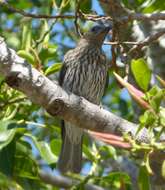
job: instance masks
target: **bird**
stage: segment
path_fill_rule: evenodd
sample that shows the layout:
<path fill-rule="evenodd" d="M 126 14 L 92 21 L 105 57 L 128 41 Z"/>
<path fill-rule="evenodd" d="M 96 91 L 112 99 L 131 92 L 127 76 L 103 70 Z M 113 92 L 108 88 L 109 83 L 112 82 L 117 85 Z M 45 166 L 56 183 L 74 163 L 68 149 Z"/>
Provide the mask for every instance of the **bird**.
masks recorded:
<path fill-rule="evenodd" d="M 103 96 L 108 77 L 108 63 L 105 55 L 102 49 L 102 46 L 105 38 L 112 26 L 99 25 L 95 25 L 81 37 L 75 48 L 70 50 L 64 55 L 64 59 L 59 75 L 59 84 L 65 91 L 69 93 L 73 93 L 84 98 L 93 103 L 99 105 Z M 62 127 L 61 131 L 62 141 L 62 146 L 58 161 L 58 169 L 63 173 L 69 172 L 78 173 L 81 171 L 82 163 L 82 147 L 84 130 L 78 127 L 67 121 L 62 121 Z"/>

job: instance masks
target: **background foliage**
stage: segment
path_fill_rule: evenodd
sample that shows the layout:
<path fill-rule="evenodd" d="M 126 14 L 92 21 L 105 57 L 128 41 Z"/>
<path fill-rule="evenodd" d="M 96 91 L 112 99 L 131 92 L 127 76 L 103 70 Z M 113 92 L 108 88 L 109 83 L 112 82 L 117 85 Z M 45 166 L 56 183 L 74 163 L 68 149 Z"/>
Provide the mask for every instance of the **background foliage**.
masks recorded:
<path fill-rule="evenodd" d="M 39 172 L 41 169 L 54 175 L 59 175 L 56 166 L 61 145 L 60 132 L 60 122 L 58 118 L 54 118 L 49 115 L 41 108 L 31 102 L 21 93 L 12 89 L 6 85 L 3 77 L 0 77 L 0 140 L 0 189 L 50 189 L 54 190 L 59 188 L 47 184 L 42 181 L 39 176 Z M 74 47 L 79 37 L 75 30 L 74 20 L 68 19 L 51 20 L 27 18 L 12 12 L 5 8 L 0 7 L 0 34 L 4 36 L 9 46 L 16 50 L 20 56 L 25 58 L 31 64 L 53 80 L 57 79 L 63 58 L 66 51 Z M 117 149 L 111 146 L 98 141 L 93 142 L 86 136 L 83 148 L 84 163 L 81 175 L 68 174 L 74 178 L 79 179 L 81 183 L 74 187 L 76 189 L 83 189 L 83 184 L 89 181 L 100 186 L 110 189 L 134 189 L 131 173 L 137 169 L 133 162 L 136 160 L 137 165 L 140 169 L 138 181 L 140 189 L 150 189 L 150 184 L 145 163 L 140 166 L 141 160 L 131 156 L 128 151 Z M 136 114 L 133 108 L 132 101 L 126 90 L 121 90 L 111 71 L 109 73 L 109 86 L 103 99 L 104 106 L 109 110 L 128 120 L 133 121 Z M 18 1 L 8 0 L 8 3 L 13 7 L 32 13 L 53 15 L 58 14 L 75 14 L 76 2 L 67 0 L 32 0 Z M 161 11 L 165 9 L 165 3 L 160 0 L 156 1 L 150 0 L 138 0 L 134 1 L 126 0 L 122 0 L 123 3 L 126 8 L 144 13 L 151 13 L 155 11 Z M 143 91 L 147 91 L 151 76 L 151 71 L 144 67 L 144 59 L 132 61 L 131 69 L 134 74 L 137 83 Z M 96 0 L 91 1 L 83 0 L 80 6 L 81 12 L 88 13 L 95 11 L 99 14 L 104 13 L 100 6 Z M 154 109 L 158 112 L 160 103 L 163 99 L 159 90 L 155 88 L 157 90 L 148 92 L 148 99 L 152 99 L 159 92 L 160 97 L 152 101 Z M 140 121 L 142 127 L 147 124 L 158 122 L 158 118 L 153 117 L 145 112 Z M 79 20 L 80 27 L 84 32 L 93 24 L 91 21 Z M 110 46 L 104 46 L 103 48 L 106 53 L 108 59 L 111 60 L 111 55 Z M 122 163 L 129 163 L 129 170 Z M 142 68 L 145 73 L 136 73 Z"/>

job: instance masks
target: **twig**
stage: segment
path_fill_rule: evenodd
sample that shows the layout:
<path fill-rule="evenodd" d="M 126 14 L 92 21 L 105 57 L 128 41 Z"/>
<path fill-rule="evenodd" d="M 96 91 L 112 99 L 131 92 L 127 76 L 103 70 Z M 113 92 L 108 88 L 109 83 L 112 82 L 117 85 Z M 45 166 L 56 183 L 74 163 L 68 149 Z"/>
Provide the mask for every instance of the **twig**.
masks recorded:
<path fill-rule="evenodd" d="M 105 21 L 109 20 L 112 21 L 113 19 L 109 16 L 100 15 L 94 14 L 85 14 L 80 10 L 79 9 L 79 14 L 80 18 L 87 20 L 96 21 L 105 20 Z"/>
<path fill-rule="evenodd" d="M 56 18 L 55 21 L 53 21 L 50 27 L 43 35 L 40 39 L 36 40 L 36 42 L 33 48 L 35 49 L 39 44 L 43 42 L 46 36 L 50 33 L 53 28 L 54 24 L 58 21 L 57 20 Z"/>
<path fill-rule="evenodd" d="M 69 28 L 65 22 L 63 24 L 64 30 L 68 38 L 69 36 L 73 41 L 77 41 L 77 36 L 75 35 L 75 31 Z M 64 46 L 64 44 L 61 45 Z M 66 44 L 65 45 L 66 47 Z"/>
<path fill-rule="evenodd" d="M 44 19 L 42 18 L 49 19 L 66 19 L 64 18 L 69 19 L 73 19 L 76 17 L 73 15 L 50 15 L 40 14 L 36 14 L 28 13 L 20 9 L 15 8 L 4 2 L 0 2 L 0 5 L 6 8 L 12 12 L 18 13 L 19 14 L 25 17 L 27 17 L 39 19 Z"/>
<path fill-rule="evenodd" d="M 17 13 L 25 17 L 28 17 L 36 19 L 75 19 L 76 17 L 75 15 L 60 15 L 62 14 L 57 15 L 53 15 L 39 14 L 35 14 L 29 13 L 17 8 L 15 8 L 11 6 L 7 3 L 3 2 L 0 2 L 0 4 L 1 6 L 6 8 L 12 12 L 15 13 Z M 77 17 L 81 18 L 82 19 L 94 21 L 105 20 L 112 20 L 111 17 L 97 15 L 87 14 L 82 13 L 79 9 Z"/>
<path fill-rule="evenodd" d="M 129 54 L 138 49 L 140 49 L 144 47 L 145 46 L 146 46 L 155 41 L 160 37 L 165 34 L 165 29 L 162 29 L 160 30 L 156 33 L 151 35 L 141 42 L 140 42 L 130 49 L 128 53 Z"/>
<path fill-rule="evenodd" d="M 114 46 L 116 45 L 112 46 L 111 50 L 112 54 L 112 61 L 111 61 L 113 69 L 117 72 L 118 72 L 118 68 L 116 64 L 116 51 L 115 53 L 116 47 Z M 117 38 L 117 34 L 116 29 L 117 28 L 113 27 L 112 34 L 112 42 L 116 40 Z"/>
<path fill-rule="evenodd" d="M 78 23 L 79 13 L 80 5 L 81 1 L 80 0 L 76 0 L 76 5 L 75 18 L 74 22 L 75 26 L 76 32 L 80 37 L 82 36 Z"/>
<path fill-rule="evenodd" d="M 149 45 L 149 44 L 154 42 L 163 35 L 165 34 L 165 29 L 162 29 L 160 30 L 156 33 L 149 36 L 144 40 L 139 42 L 123 41 L 125 42 L 116 41 L 104 42 L 104 45 L 112 45 L 112 46 L 125 44 L 127 45 L 131 45 L 135 46 L 129 51 L 131 52 L 138 48 L 141 48 L 145 46 Z"/>
<path fill-rule="evenodd" d="M 109 42 L 104 42 L 104 45 L 120 45 L 124 44 L 129 45 L 136 45 L 140 44 L 140 42 L 136 42 L 126 41 L 122 42 L 118 41 L 111 41 Z"/>
<path fill-rule="evenodd" d="M 147 21 L 151 20 L 156 21 L 161 20 L 165 20 L 165 13 L 156 13 L 148 14 L 134 13 L 130 13 L 128 16 L 121 18 L 121 21 L 126 21 L 126 22 L 134 20 L 143 21 Z"/>

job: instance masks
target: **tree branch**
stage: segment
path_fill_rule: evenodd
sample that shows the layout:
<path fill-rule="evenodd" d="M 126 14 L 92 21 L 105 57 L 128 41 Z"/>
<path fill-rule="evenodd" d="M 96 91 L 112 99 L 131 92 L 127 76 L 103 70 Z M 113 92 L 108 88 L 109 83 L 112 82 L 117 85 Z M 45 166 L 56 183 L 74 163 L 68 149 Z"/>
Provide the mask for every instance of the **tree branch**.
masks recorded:
<path fill-rule="evenodd" d="M 23 59 L 18 56 L 14 50 L 8 48 L 3 38 L 0 38 L 0 73 L 6 78 L 6 82 L 12 87 L 22 92 L 28 96 L 30 100 L 39 105 L 43 107 L 53 116 L 57 116 L 81 128 L 102 132 L 110 133 L 120 135 L 124 133 L 130 133 L 134 139 L 138 125 L 135 124 L 123 119 L 104 109 L 96 105 L 91 103 L 85 99 L 77 96 L 73 94 L 69 94 L 65 91 L 56 83 L 54 83 L 30 65 Z M 144 128 L 136 137 L 139 142 L 149 142 L 151 137 L 148 135 L 148 131 Z M 161 138 L 164 140 L 165 136 Z"/>
<path fill-rule="evenodd" d="M 106 14 L 111 16 L 111 20 L 112 19 L 117 22 L 122 23 L 126 23 L 134 20 L 141 21 L 152 21 L 165 20 L 165 13 L 163 12 L 149 14 L 145 14 L 132 12 L 128 9 L 127 9 L 120 4 L 122 4 L 121 1 L 117 0 L 100 0 L 100 4 L 106 13 Z"/>
<path fill-rule="evenodd" d="M 83 18 L 83 19 L 95 21 L 104 20 L 110 20 L 110 21 L 114 20 L 114 21 L 122 24 L 125 23 L 135 20 L 142 21 L 152 21 L 150 20 L 156 21 L 161 20 L 165 20 L 165 13 L 162 12 L 158 13 L 147 14 L 137 13 L 133 13 L 128 11 L 117 2 L 119 1 L 109 0 L 100 0 L 101 5 L 106 9 L 110 7 L 106 4 L 111 5 L 111 10 L 106 11 L 106 13 L 109 12 L 113 13 L 111 16 L 113 17 L 107 16 L 97 15 L 89 14 L 85 14 L 80 11 L 82 10 L 80 10 L 78 15 L 60 15 L 62 14 L 56 15 L 37 14 L 35 14 L 29 13 L 17 8 L 15 8 L 11 6 L 7 3 L 2 1 L 0 4 L 1 6 L 6 8 L 10 11 L 14 13 L 17 13 L 25 17 L 28 17 L 38 19 L 74 19 L 77 17 Z M 117 9 L 118 11 L 115 10 Z"/>
<path fill-rule="evenodd" d="M 165 28 L 161 29 L 157 32 L 153 34 L 152 34 L 145 39 L 145 40 L 137 42 L 125 41 L 124 42 L 116 41 L 104 42 L 105 45 L 113 45 L 111 46 L 116 45 L 114 46 L 119 45 L 125 44 L 128 45 L 133 45 L 133 47 L 129 50 L 129 54 L 130 53 L 138 49 L 138 50 L 144 47 L 145 46 L 149 45 L 157 40 L 162 36 L 165 34 L 165 29 L 163 29 Z"/>
<path fill-rule="evenodd" d="M 64 188 L 70 188 L 75 185 L 78 185 L 80 182 L 71 178 L 59 175 L 57 177 L 57 175 L 55 176 L 51 174 L 47 173 L 43 171 L 40 171 L 39 174 L 39 176 L 43 182 L 57 187 Z M 104 188 L 98 186 L 93 184 L 87 183 L 85 184 L 84 185 L 84 190 L 104 190 Z"/>
<path fill-rule="evenodd" d="M 38 19 L 75 19 L 75 15 L 54 15 L 38 14 L 34 14 L 26 12 L 20 9 L 15 8 L 9 5 L 8 3 L 4 2 L 0 2 L 0 4 L 1 6 L 6 8 L 10 11 L 14 13 L 17 13 L 25 17 L 28 17 Z"/>
<path fill-rule="evenodd" d="M 165 28 L 161 29 L 156 33 L 149 36 L 144 40 L 141 42 L 140 42 L 131 48 L 128 53 L 132 53 L 133 51 L 138 50 L 139 52 L 139 49 L 144 48 L 142 47 L 146 46 L 155 41 L 163 35 L 165 34 L 165 29 L 163 29 Z"/>
<path fill-rule="evenodd" d="M 165 20 L 165 13 L 161 12 L 163 13 L 159 12 L 161 13 L 144 14 L 140 13 L 129 13 L 129 15 L 125 17 L 121 18 L 121 21 L 127 22 L 135 20 L 140 21 L 152 21 Z"/>

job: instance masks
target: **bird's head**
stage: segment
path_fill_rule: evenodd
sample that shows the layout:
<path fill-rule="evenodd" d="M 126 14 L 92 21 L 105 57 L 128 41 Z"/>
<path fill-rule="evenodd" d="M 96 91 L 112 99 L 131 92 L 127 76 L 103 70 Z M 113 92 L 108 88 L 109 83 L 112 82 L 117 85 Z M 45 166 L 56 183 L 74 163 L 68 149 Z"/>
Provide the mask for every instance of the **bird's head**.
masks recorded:
<path fill-rule="evenodd" d="M 107 34 L 112 28 L 111 26 L 100 25 L 96 25 L 92 27 L 89 31 L 85 33 L 83 38 L 84 38 L 88 41 L 98 45 L 102 45 L 105 38 Z"/>

